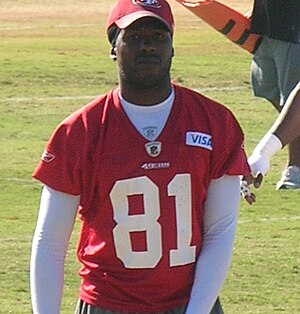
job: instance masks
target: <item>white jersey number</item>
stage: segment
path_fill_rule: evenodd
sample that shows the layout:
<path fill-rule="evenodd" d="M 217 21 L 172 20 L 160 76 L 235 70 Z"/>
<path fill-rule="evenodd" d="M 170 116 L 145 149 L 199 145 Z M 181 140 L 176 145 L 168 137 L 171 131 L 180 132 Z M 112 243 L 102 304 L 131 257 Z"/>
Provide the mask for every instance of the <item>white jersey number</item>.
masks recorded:
<path fill-rule="evenodd" d="M 156 184 L 147 177 L 145 176 L 116 182 L 110 194 L 110 198 L 112 203 L 114 214 L 114 219 L 117 224 L 113 230 L 113 234 L 116 251 L 118 257 L 124 264 L 126 268 L 153 268 L 158 264 L 162 257 L 162 227 L 158 221 L 160 214 L 159 189 Z M 177 229 L 177 249 L 170 250 L 170 266 L 176 266 L 188 264 L 195 261 L 196 253 L 196 247 L 190 245 L 192 234 L 191 186 L 189 174 L 180 174 L 175 176 L 168 185 L 168 196 L 175 196 L 176 225 Z M 129 210 L 128 197 L 132 195 L 139 195 L 143 196 L 144 208 L 144 214 L 129 215 Z M 130 234 L 133 232 L 145 232 L 146 236 L 147 249 L 144 251 L 132 251 Z"/>

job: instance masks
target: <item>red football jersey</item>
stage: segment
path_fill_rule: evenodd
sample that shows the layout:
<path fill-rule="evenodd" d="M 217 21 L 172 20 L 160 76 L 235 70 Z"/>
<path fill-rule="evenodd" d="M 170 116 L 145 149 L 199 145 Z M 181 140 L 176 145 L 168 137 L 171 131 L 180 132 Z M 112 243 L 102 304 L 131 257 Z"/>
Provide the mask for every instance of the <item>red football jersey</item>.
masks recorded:
<path fill-rule="evenodd" d="M 49 141 L 41 161 L 33 175 L 37 179 L 52 188 L 67 193 L 81 196 L 79 212 L 82 222 L 82 226 L 78 248 L 78 258 L 82 264 L 80 272 L 82 279 L 80 298 L 93 305 L 114 311 L 129 312 L 154 312 L 165 311 L 187 303 L 193 282 L 196 259 L 201 249 L 203 225 L 203 206 L 206 198 L 209 182 L 224 175 L 246 175 L 250 172 L 243 147 L 243 134 L 236 120 L 228 109 L 193 91 L 174 85 L 175 99 L 170 115 L 162 132 L 156 140 L 151 143 L 142 137 L 131 123 L 122 108 L 116 89 L 97 99 L 69 117 L 59 125 Z"/>

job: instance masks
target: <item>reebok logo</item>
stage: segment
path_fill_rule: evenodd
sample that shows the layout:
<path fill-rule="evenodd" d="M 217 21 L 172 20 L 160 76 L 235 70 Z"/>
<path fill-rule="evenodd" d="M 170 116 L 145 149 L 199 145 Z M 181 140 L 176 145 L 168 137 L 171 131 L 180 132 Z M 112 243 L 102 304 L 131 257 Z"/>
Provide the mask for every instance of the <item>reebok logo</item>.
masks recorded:
<path fill-rule="evenodd" d="M 55 155 L 52 154 L 46 151 L 44 151 L 41 157 L 41 161 L 42 160 L 47 163 L 48 163 L 54 160 L 55 159 Z"/>
<path fill-rule="evenodd" d="M 193 146 L 201 147 L 206 149 L 211 150 L 213 149 L 212 144 L 212 137 L 211 135 L 199 132 L 187 132 L 186 135 L 186 145 Z"/>

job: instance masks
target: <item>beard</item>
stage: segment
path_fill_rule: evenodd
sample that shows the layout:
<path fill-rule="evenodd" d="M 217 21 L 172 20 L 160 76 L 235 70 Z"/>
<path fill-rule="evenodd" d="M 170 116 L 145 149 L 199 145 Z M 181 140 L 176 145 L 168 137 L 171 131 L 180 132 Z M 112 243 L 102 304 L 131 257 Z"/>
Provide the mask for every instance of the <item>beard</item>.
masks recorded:
<path fill-rule="evenodd" d="M 120 70 L 119 75 L 123 85 L 132 90 L 140 91 L 144 89 L 151 89 L 160 88 L 170 81 L 170 77 L 171 59 L 156 71 L 152 70 L 150 66 L 148 70 L 146 65 L 142 70 L 138 64 L 133 67 L 126 67 L 120 64 Z"/>

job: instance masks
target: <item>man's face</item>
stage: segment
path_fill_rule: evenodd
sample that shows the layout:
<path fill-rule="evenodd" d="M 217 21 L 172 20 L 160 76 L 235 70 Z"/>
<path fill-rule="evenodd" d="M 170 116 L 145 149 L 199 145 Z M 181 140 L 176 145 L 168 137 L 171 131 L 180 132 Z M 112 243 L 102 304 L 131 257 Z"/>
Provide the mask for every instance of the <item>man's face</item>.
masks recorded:
<path fill-rule="evenodd" d="M 173 54 L 172 37 L 165 25 L 156 18 L 146 17 L 138 20 L 125 29 L 120 32 L 116 42 L 116 53 L 119 70 L 119 76 L 121 84 L 125 85 L 133 89 L 150 87 L 170 80 L 170 67 Z"/>

